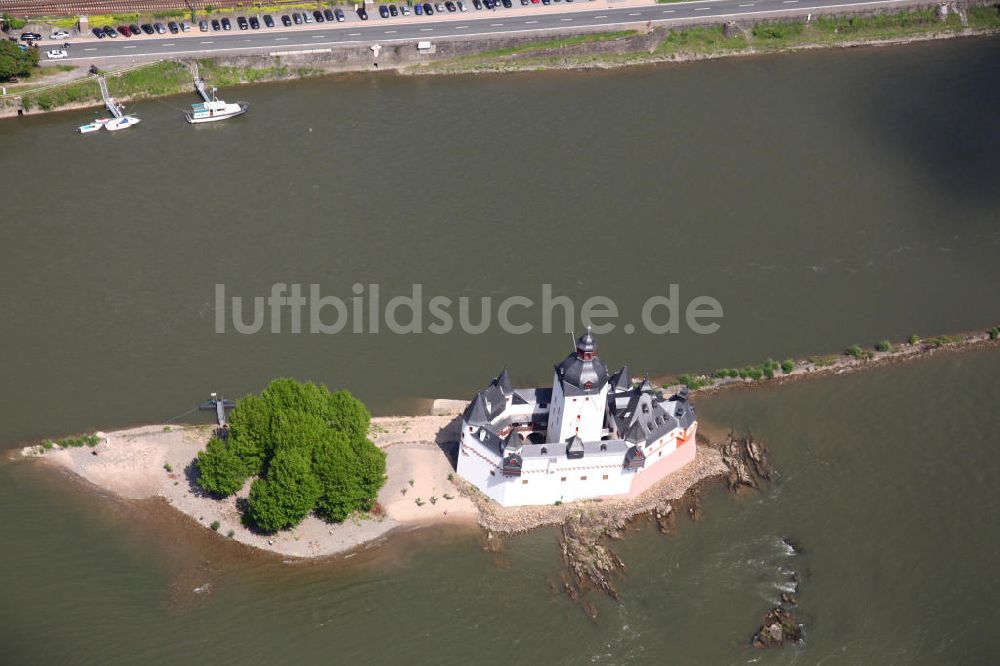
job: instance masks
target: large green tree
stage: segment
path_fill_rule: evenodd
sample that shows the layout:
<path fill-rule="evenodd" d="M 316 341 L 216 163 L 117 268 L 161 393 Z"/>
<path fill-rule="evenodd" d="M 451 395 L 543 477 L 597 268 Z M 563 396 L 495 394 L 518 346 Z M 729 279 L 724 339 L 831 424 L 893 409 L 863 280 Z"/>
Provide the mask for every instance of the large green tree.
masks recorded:
<path fill-rule="evenodd" d="M 14 42 L 4 39 L 0 44 L 0 80 L 6 80 L 13 77 L 30 75 L 32 69 L 38 64 L 39 58 L 38 50 L 34 47 L 23 50 Z"/>
<path fill-rule="evenodd" d="M 277 451 L 270 462 L 267 476 L 256 480 L 251 487 L 248 505 L 248 516 L 258 527 L 266 532 L 272 532 L 294 526 L 313 510 L 321 494 L 320 485 L 312 470 L 311 461 L 306 453 L 290 448 L 284 448 Z"/>

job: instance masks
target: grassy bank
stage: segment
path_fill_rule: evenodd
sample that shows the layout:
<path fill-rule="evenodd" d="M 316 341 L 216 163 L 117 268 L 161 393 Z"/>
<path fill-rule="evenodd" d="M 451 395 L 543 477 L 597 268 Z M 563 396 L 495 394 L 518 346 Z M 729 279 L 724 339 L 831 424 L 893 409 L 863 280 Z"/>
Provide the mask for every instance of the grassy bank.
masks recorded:
<path fill-rule="evenodd" d="M 179 62 L 165 61 L 129 71 L 117 76 L 109 76 L 107 80 L 110 94 L 117 99 L 132 100 L 159 97 L 193 91 L 191 74 L 187 66 Z M 220 66 L 213 60 L 200 60 L 199 64 L 200 74 L 209 86 L 227 87 L 239 84 L 322 75 L 322 70 L 316 68 L 275 66 L 261 68 Z M 49 110 L 101 102 L 101 95 L 96 80 L 90 76 L 76 82 L 35 93 L 24 94 L 23 105 L 28 110 L 36 109 Z"/>
<path fill-rule="evenodd" d="M 576 41 L 572 38 L 549 40 L 459 58 L 412 69 L 413 73 L 449 73 L 619 66 L 655 62 L 777 52 L 805 48 L 845 46 L 869 43 L 890 43 L 915 39 L 964 34 L 990 34 L 1000 31 L 1000 4 L 992 4 L 968 8 L 964 17 L 952 12 L 942 21 L 933 9 L 915 9 L 862 16 L 818 16 L 810 21 L 769 21 L 736 25 L 728 31 L 721 25 L 681 27 L 673 29 L 655 29 L 647 34 L 625 31 L 614 33 L 597 33 L 584 40 Z M 605 42 L 599 53 L 581 45 Z"/>

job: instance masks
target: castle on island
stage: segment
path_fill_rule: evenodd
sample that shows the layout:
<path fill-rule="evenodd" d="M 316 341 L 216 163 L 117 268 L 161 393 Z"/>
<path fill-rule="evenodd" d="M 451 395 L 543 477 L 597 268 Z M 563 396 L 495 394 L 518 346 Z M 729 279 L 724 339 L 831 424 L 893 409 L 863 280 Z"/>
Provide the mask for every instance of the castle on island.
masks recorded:
<path fill-rule="evenodd" d="M 552 387 L 513 389 L 506 369 L 473 398 L 463 414 L 456 472 L 502 506 L 545 504 L 595 498 L 634 497 L 696 458 L 696 414 L 685 387 L 668 398 L 654 392 L 647 378 L 633 386 L 627 365 L 611 376 L 597 353 L 597 343 L 590 331 L 576 340 L 576 350 L 555 366 Z"/>

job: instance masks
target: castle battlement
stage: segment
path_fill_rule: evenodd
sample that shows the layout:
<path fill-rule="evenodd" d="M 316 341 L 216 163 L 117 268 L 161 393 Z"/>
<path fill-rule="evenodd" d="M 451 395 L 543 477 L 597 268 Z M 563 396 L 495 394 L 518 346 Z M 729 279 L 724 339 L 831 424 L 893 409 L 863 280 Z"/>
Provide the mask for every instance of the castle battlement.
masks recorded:
<path fill-rule="evenodd" d="M 462 416 L 457 472 L 503 506 L 546 504 L 593 498 L 635 496 L 695 458 L 696 414 L 685 388 L 668 398 L 655 392 L 647 379 L 633 384 L 627 365 L 611 376 L 597 352 L 597 341 L 589 331 L 576 340 L 576 350 L 554 366 L 552 387 L 514 389 L 506 368 L 472 399 Z"/>

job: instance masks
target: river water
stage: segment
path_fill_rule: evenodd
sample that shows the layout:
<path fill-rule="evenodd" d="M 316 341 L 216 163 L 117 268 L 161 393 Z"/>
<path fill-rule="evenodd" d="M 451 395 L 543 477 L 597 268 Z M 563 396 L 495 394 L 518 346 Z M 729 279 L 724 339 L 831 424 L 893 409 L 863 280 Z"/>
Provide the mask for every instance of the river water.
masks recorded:
<path fill-rule="evenodd" d="M 579 304 L 594 294 L 613 298 L 625 322 L 637 322 L 642 302 L 679 284 L 680 301 L 711 295 L 725 310 L 714 335 L 615 331 L 600 337 L 605 360 L 660 374 L 834 351 L 848 344 L 995 325 L 999 313 L 1000 193 L 992 178 L 1000 151 L 1000 42 L 971 40 L 896 48 L 814 53 L 611 72 L 415 79 L 367 75 L 222 91 L 251 103 L 250 115 L 211 127 L 187 127 L 178 115 L 188 96 L 136 104 L 142 125 L 122 134 L 73 135 L 90 111 L 0 122 L 2 205 L 0 215 L 0 441 L 6 449 L 32 437 L 165 420 L 185 413 L 211 389 L 238 396 L 285 374 L 351 388 L 379 414 L 413 410 L 429 397 L 466 397 L 506 364 L 519 384 L 545 382 L 570 343 L 564 330 L 508 335 L 494 326 L 482 334 L 300 333 L 215 333 L 215 284 L 246 297 L 267 295 L 275 282 L 312 284 L 347 299 L 353 284 L 378 284 L 386 299 L 420 283 L 426 295 L 540 298 L 543 283 Z M 660 663 L 744 663 L 759 656 L 745 644 L 793 569 L 800 573 L 807 647 L 763 656 L 775 663 L 992 663 L 998 659 L 995 492 L 1000 356 L 975 351 L 882 371 L 701 400 L 701 419 L 719 426 L 751 430 L 770 444 L 781 477 L 763 496 L 741 501 L 713 488 L 704 495 L 704 519 L 667 538 L 642 528 L 615 546 L 629 565 L 620 606 L 599 598 L 597 625 L 543 584 L 560 571 L 555 535 L 546 529 L 512 540 L 501 555 L 485 553 L 474 531 L 426 529 L 345 561 L 293 565 L 222 543 L 162 509 L 124 505 L 32 465 L 0 463 L 0 641 L 4 663 L 176 663 L 242 659 L 249 663 L 327 659 L 400 663 Z M 787 555 L 783 536 L 804 544 L 803 555 Z"/>

